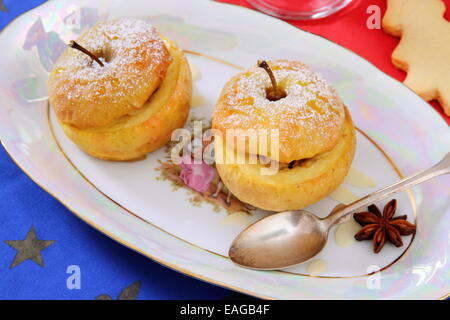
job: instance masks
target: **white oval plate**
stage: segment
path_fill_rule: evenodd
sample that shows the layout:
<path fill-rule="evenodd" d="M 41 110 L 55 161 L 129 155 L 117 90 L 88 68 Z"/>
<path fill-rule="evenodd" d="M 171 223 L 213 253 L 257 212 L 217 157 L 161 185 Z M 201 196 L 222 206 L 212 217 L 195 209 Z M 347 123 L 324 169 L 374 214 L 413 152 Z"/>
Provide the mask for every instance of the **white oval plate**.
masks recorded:
<path fill-rule="evenodd" d="M 259 297 L 291 299 L 343 298 L 351 299 L 400 298 L 441 298 L 449 292 L 448 262 L 449 248 L 449 180 L 445 176 L 398 196 L 400 214 L 407 214 L 409 220 L 417 222 L 418 230 L 415 237 L 404 237 L 404 247 L 399 249 L 387 244 L 379 255 L 371 253 L 371 242 L 354 242 L 346 247 L 338 246 L 332 235 L 326 249 L 316 258 L 326 260 L 326 268 L 313 276 L 307 263 L 284 271 L 260 272 L 240 268 L 230 263 L 226 256 L 227 248 L 232 240 L 244 227 L 268 213 L 256 212 L 240 219 L 229 219 L 226 212 L 215 212 L 209 203 L 196 208 L 189 201 L 190 193 L 183 189 L 174 191 L 168 181 L 158 181 L 157 160 L 165 158 L 162 150 L 153 153 L 145 160 L 132 163 L 110 163 L 91 158 L 82 152 L 64 135 L 47 108 L 46 80 L 54 62 L 69 40 L 77 37 L 82 30 L 94 24 L 98 19 L 131 16 L 144 19 L 156 25 L 161 32 L 184 48 L 189 60 L 201 72 L 194 84 L 194 96 L 201 96 L 204 102 L 191 110 L 191 116 L 209 119 L 216 99 L 224 83 L 242 67 L 253 65 L 258 58 L 273 59 L 280 58 L 300 60 L 310 64 L 334 85 L 348 106 L 359 130 L 357 151 L 353 166 L 369 175 L 376 186 L 363 188 L 344 183 L 342 188 L 360 196 L 397 180 L 403 174 L 411 174 L 436 162 L 450 149 L 450 129 L 436 112 L 405 86 L 387 76 L 358 56 L 320 37 L 304 32 L 283 22 L 241 7 L 208 1 L 171 1 L 108 0 L 96 1 L 95 8 L 90 1 L 55 0 L 44 4 L 20 17 L 4 30 L 0 37 L 0 46 L 5 49 L 0 64 L 0 84 L 3 89 L 0 93 L 0 136 L 3 146 L 25 173 L 83 220 L 119 242 L 171 268 L 203 280 Z M 309 208 L 319 215 L 324 216 L 337 202 L 330 197 Z"/>

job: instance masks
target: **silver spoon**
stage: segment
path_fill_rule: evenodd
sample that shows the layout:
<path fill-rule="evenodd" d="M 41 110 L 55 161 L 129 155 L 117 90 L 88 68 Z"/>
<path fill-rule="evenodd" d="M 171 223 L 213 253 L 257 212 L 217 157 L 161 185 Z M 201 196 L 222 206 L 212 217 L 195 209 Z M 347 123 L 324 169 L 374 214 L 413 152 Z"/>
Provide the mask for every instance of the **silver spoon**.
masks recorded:
<path fill-rule="evenodd" d="M 337 206 L 326 218 L 319 218 L 312 213 L 305 210 L 283 212 L 270 215 L 254 223 L 241 232 L 233 241 L 229 250 L 229 257 L 234 263 L 247 268 L 262 270 L 273 270 L 287 268 L 305 262 L 319 253 L 325 246 L 330 228 L 343 222 L 346 216 L 368 206 L 437 176 L 450 173 L 450 152 L 437 164 L 426 170 L 366 196 L 346 206 Z"/>

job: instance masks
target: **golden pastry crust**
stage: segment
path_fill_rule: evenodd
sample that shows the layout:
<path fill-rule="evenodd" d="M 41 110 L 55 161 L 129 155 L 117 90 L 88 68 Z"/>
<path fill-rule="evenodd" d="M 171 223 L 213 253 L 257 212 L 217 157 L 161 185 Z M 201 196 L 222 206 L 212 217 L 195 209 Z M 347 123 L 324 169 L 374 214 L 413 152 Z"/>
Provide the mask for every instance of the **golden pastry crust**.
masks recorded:
<path fill-rule="evenodd" d="M 105 65 L 102 67 L 85 54 L 68 47 L 57 62 L 49 77 L 48 83 L 49 89 L 49 103 L 54 109 L 59 121 L 65 124 L 80 128 L 88 128 L 108 125 L 126 115 L 143 107 L 147 100 L 158 87 L 164 78 L 172 59 L 160 36 L 152 26 L 141 20 L 125 18 L 100 22 L 80 36 L 77 42 L 97 56 Z"/>
<path fill-rule="evenodd" d="M 320 76 L 315 73 L 306 65 L 296 61 L 278 60 L 269 63 L 280 87 L 287 93 L 286 97 L 276 101 L 269 101 L 266 97 L 266 89 L 271 87 L 270 80 L 265 71 L 258 67 L 254 67 L 233 77 L 224 87 L 215 108 L 212 124 L 213 128 L 220 130 L 225 136 L 228 129 L 267 129 L 268 136 L 271 129 L 279 129 L 279 155 L 272 154 L 270 148 L 257 153 L 282 162 L 289 162 L 300 159 L 309 158 L 332 149 L 339 141 L 345 114 L 344 105 L 333 88 L 328 85 Z"/>
<path fill-rule="evenodd" d="M 134 112 L 123 117 L 111 124 L 101 127 L 82 129 L 69 125 L 60 122 L 65 132 L 82 150 L 95 157 L 106 160 L 121 161 L 130 161 L 142 159 L 146 154 L 163 146 L 170 140 L 171 134 L 174 130 L 183 126 L 189 113 L 192 88 L 191 74 L 188 62 L 180 49 L 172 42 L 165 38 L 166 45 L 173 60 L 169 67 L 166 75 L 158 89 L 142 107 Z"/>
<path fill-rule="evenodd" d="M 299 166 L 292 169 L 283 169 L 272 175 L 265 175 L 261 174 L 263 168 L 261 164 L 216 163 L 217 169 L 221 179 L 234 196 L 244 202 L 263 209 L 273 211 L 298 210 L 316 202 L 325 197 L 342 183 L 352 163 L 356 145 L 356 139 L 355 132 L 350 115 L 345 108 L 345 121 L 339 136 L 338 142 L 333 149 L 321 154 L 317 155 L 309 161 L 306 161 L 304 166 Z M 238 156 L 235 150 L 226 149 L 220 134 L 215 136 L 215 144 L 216 159 L 226 158 L 226 152 L 234 153 L 234 157 Z"/>

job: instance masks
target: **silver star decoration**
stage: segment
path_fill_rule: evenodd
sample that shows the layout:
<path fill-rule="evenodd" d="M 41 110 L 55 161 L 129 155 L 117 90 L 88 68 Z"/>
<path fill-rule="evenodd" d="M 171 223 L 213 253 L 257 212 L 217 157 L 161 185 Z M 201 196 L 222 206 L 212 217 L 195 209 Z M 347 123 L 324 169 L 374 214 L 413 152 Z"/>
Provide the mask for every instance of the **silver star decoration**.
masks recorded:
<path fill-rule="evenodd" d="M 138 281 L 132 284 L 124 289 L 122 291 L 118 297 L 117 300 L 136 300 L 140 290 L 141 283 L 142 282 Z M 96 300 L 113 300 L 112 296 L 105 294 L 103 294 L 96 297 Z"/>
<path fill-rule="evenodd" d="M 3 0 L 0 0 L 0 11 L 8 12 L 6 11 L 8 11 L 3 2 Z"/>
<path fill-rule="evenodd" d="M 15 267 L 23 262 L 27 260 L 31 260 L 38 264 L 39 266 L 44 267 L 43 259 L 41 253 L 41 251 L 53 244 L 56 241 L 52 240 L 38 240 L 35 230 L 33 225 L 28 232 L 24 240 L 5 240 L 4 242 L 17 251 L 13 261 L 9 268 L 11 269 Z"/>

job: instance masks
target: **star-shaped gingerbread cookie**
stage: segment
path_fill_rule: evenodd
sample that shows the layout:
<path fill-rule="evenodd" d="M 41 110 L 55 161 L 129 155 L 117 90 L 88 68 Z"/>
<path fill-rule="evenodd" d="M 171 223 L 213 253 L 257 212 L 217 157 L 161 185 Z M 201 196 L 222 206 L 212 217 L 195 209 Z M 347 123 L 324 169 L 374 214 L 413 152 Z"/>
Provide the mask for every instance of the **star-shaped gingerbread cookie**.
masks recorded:
<path fill-rule="evenodd" d="M 443 0 L 388 0 L 387 10 L 383 19 L 383 28 L 387 33 L 401 38 L 400 43 L 392 54 L 392 60 L 395 66 L 408 73 L 404 83 L 427 101 L 435 99 L 439 101 L 447 115 L 450 115 L 450 23 L 444 18 L 445 6 Z"/>

